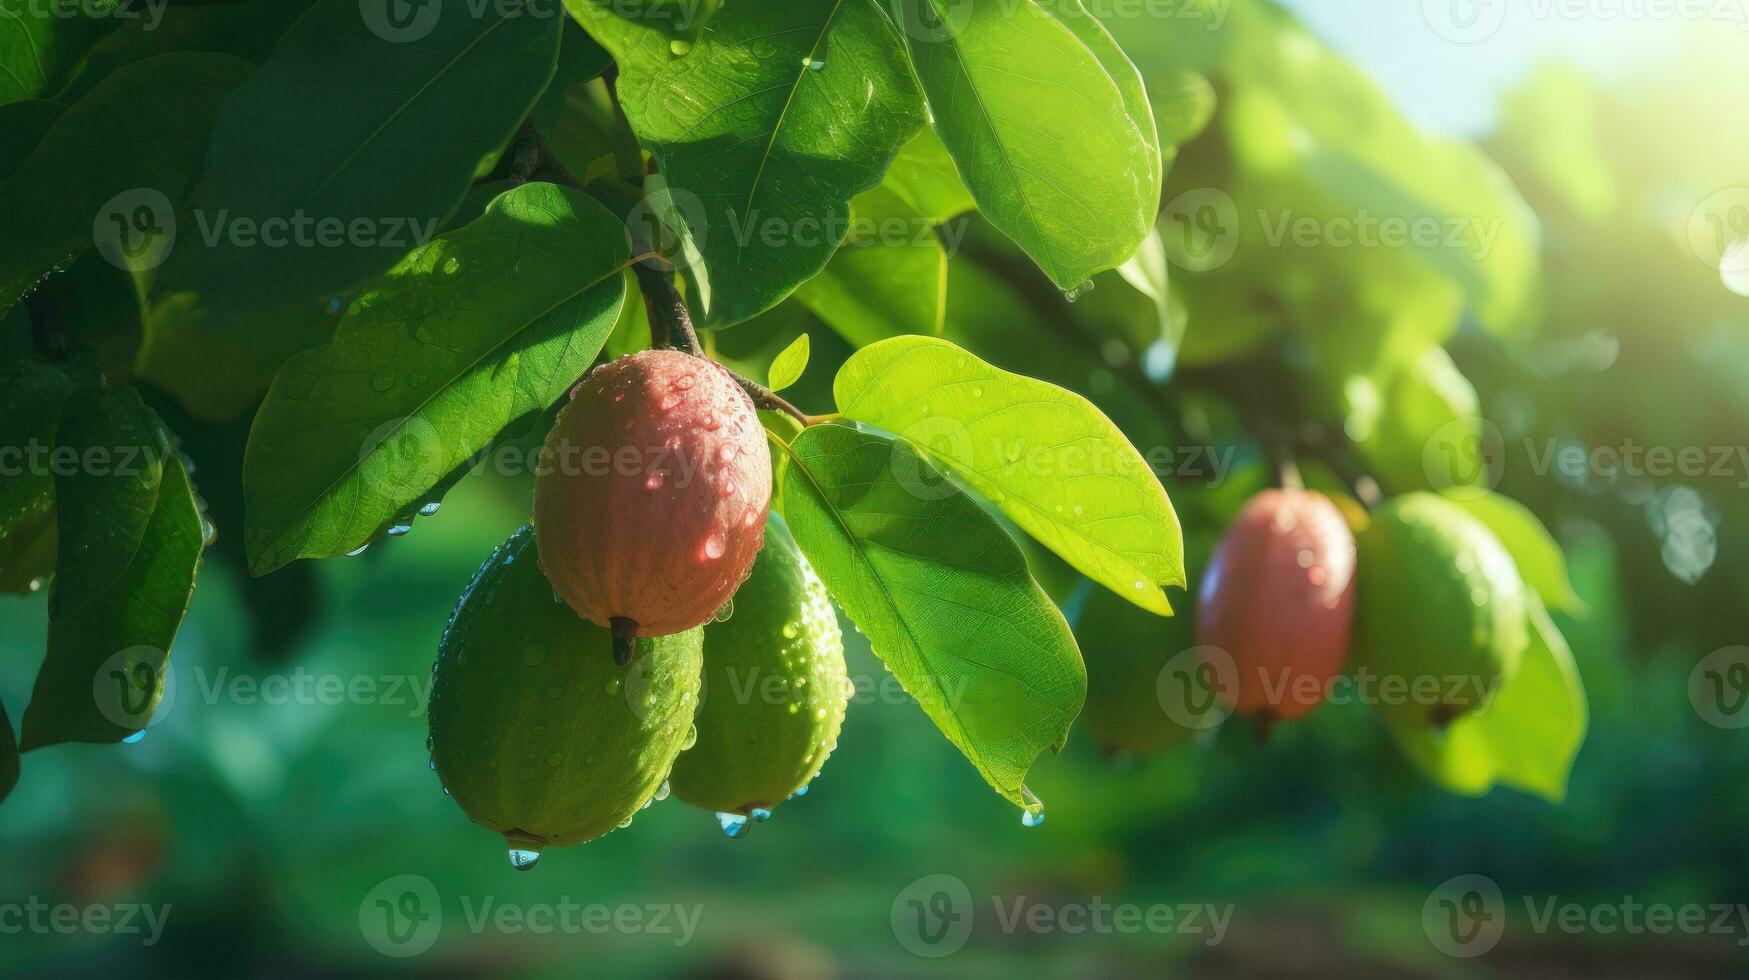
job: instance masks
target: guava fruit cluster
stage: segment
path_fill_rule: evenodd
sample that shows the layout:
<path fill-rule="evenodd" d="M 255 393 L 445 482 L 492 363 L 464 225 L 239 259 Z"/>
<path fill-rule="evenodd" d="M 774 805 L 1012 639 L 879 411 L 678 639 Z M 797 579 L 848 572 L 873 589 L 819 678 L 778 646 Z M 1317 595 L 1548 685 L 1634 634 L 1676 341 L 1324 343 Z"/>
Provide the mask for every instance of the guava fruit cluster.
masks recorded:
<path fill-rule="evenodd" d="M 1359 697 L 1403 723 L 1437 729 L 1480 709 L 1513 677 L 1530 642 L 1529 601 L 1515 562 L 1494 531 L 1452 500 L 1436 493 L 1416 492 L 1389 499 L 1365 518 L 1318 492 L 1290 489 L 1258 492 L 1240 508 L 1204 563 L 1195 608 L 1163 620 L 1098 589 L 1083 602 L 1077 626 L 1089 672 L 1089 695 L 1082 723 L 1106 753 L 1147 755 L 1208 734 L 1231 713 L 1249 717 L 1262 733 L 1317 709 L 1351 672 Z M 1220 707 L 1197 700 L 1209 688 L 1217 692 Z"/>
<path fill-rule="evenodd" d="M 626 356 L 596 369 L 577 385 L 546 439 L 536 486 L 534 507 L 541 563 L 558 594 L 582 617 L 624 636 L 653 637 L 681 632 L 709 621 L 747 575 L 761 547 L 771 492 L 771 459 L 754 404 L 726 369 L 715 363 L 677 350 L 650 350 Z"/>
<path fill-rule="evenodd" d="M 440 643 L 433 679 L 428 747 L 442 785 L 471 819 L 505 838 L 514 866 L 530 868 L 544 849 L 583 843 L 627 825 L 640 809 L 670 794 L 717 813 L 732 836 L 806 788 L 836 744 L 848 697 L 841 633 L 826 591 L 778 517 L 769 515 L 772 460 L 752 402 L 725 368 L 682 352 L 655 349 L 600 366 L 575 387 L 546 441 L 535 490 L 534 523 L 519 530 L 487 560 L 464 592 Z"/>

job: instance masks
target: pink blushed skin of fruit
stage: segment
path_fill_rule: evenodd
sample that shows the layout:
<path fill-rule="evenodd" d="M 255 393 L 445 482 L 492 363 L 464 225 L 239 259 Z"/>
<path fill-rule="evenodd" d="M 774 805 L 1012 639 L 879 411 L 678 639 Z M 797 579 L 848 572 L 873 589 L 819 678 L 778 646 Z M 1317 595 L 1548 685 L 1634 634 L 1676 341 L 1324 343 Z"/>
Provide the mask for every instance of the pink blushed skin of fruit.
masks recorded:
<path fill-rule="evenodd" d="M 1221 649 L 1231 656 L 1238 671 L 1234 709 L 1266 723 L 1301 718 L 1323 701 L 1331 682 L 1344 668 L 1352 634 L 1356 541 L 1341 511 L 1327 496 L 1300 490 L 1267 490 L 1249 501 L 1223 536 L 1199 589 L 1197 612 L 1198 644 Z"/>
<path fill-rule="evenodd" d="M 748 573 L 762 545 L 771 492 L 771 462 L 765 434 L 752 402 L 726 369 L 713 362 L 678 351 L 652 350 L 626 356 L 596 369 L 574 388 L 547 438 L 535 490 L 534 512 L 540 565 L 557 593 L 582 617 L 605 627 L 617 619 L 635 622 L 638 637 L 679 633 L 710 620 Z"/>

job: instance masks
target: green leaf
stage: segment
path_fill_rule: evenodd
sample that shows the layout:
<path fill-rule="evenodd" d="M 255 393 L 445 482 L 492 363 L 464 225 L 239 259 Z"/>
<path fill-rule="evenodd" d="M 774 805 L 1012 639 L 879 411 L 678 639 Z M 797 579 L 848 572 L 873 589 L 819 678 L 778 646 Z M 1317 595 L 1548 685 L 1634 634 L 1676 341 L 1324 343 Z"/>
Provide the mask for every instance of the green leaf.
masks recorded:
<path fill-rule="evenodd" d="M 799 381 L 807 366 L 810 353 L 809 334 L 803 333 L 774 358 L 768 373 L 768 387 L 775 392 L 789 387 Z"/>
<path fill-rule="evenodd" d="M 25 100 L 0 105 L 0 181 L 10 176 L 30 155 L 67 108 L 61 103 L 47 100 Z"/>
<path fill-rule="evenodd" d="M 1040 0 L 1040 6 L 1071 30 L 1105 70 L 1117 88 L 1127 114 L 1141 136 L 1146 148 L 1144 163 L 1152 166 L 1152 171 L 1144 175 L 1144 188 L 1151 188 L 1152 197 L 1146 203 L 1149 217 L 1158 213 L 1164 171 L 1159 134 L 1148 92 L 1141 74 L 1103 24 L 1091 15 L 1080 0 Z"/>
<path fill-rule="evenodd" d="M 933 112 L 934 124 L 983 214 L 1024 249 L 1060 288 L 1073 289 L 1097 272 L 1116 267 L 1132 256 L 1152 227 L 1159 204 L 1161 163 L 1155 127 L 1137 125 L 1147 102 L 1126 61 L 1122 86 L 1105 63 L 1122 57 L 1097 25 L 1073 15 L 1060 19 L 1029 0 L 1011 4 L 961 4 L 943 0 L 924 0 L 895 7 L 913 64 Z"/>
<path fill-rule="evenodd" d="M 176 52 L 217 52 L 236 56 L 260 66 L 292 22 L 311 7 L 313 0 L 277 0 L 269 4 L 213 3 L 200 4 L 164 3 L 152 7 L 143 4 L 139 16 L 122 21 L 119 27 L 93 46 L 76 76 L 55 95 L 56 99 L 70 104 L 78 100 L 96 84 L 122 66 L 160 54 Z"/>
<path fill-rule="evenodd" d="M 976 208 L 976 204 L 961 178 L 952 157 L 933 129 L 924 128 L 902 147 L 893 162 L 880 188 L 870 194 L 885 190 L 896 195 L 908 205 L 912 211 L 936 226 Z"/>
<path fill-rule="evenodd" d="M 191 203 L 199 234 L 186 234 L 162 272 L 158 291 L 195 291 L 209 304 L 224 310 L 266 309 L 327 300 L 381 273 L 426 240 L 459 205 L 482 161 L 496 160 L 555 72 L 562 20 L 533 8 L 533 0 L 481 5 L 467 0 L 438 0 L 418 6 L 405 27 L 387 19 L 387 5 L 361 5 L 355 0 L 320 0 L 284 34 L 269 60 L 228 101 L 213 128 L 210 169 Z"/>
<path fill-rule="evenodd" d="M 106 255 L 120 257 L 143 241 L 148 249 L 165 241 L 161 236 L 136 236 L 142 213 L 152 229 L 174 228 L 174 208 L 182 199 L 222 99 L 253 70 L 246 61 L 222 54 L 197 53 L 160 55 L 118 69 L 58 119 L 27 159 L 0 184 L 0 214 L 6 215 L 9 233 L 0 237 L 0 311 L 6 310 L 57 264 L 96 244 Z"/>
<path fill-rule="evenodd" d="M 0 702 L 0 802 L 3 802 L 17 784 L 20 774 L 20 759 L 16 738 L 4 705 Z"/>
<path fill-rule="evenodd" d="M 321 306 L 314 305 L 250 312 L 222 325 L 214 325 L 210 309 L 201 308 L 190 293 L 153 298 L 143 310 L 142 343 L 135 358 L 134 374 L 171 394 L 189 415 L 205 421 L 221 422 L 233 419 L 252 408 L 268 389 L 277 371 L 294 355 L 329 341 L 339 318 Z"/>
<path fill-rule="evenodd" d="M 1116 426 L 1082 395 L 993 367 L 954 344 L 933 338 L 901 337 L 864 347 L 841 367 L 833 389 L 839 410 L 847 417 L 897 434 L 958 474 L 1043 545 L 1088 576 L 1140 606 L 1164 615 L 1172 612 L 1162 587 L 1185 585 L 1182 533 L 1171 503 L 1146 461 Z"/>
<path fill-rule="evenodd" d="M 101 7 L 43 3 L 39 0 L 0 0 L 0 103 L 51 96 L 76 67 L 90 45 L 117 23 Z"/>
<path fill-rule="evenodd" d="M 68 405 L 58 441 L 76 453 L 80 464 L 57 478 L 60 549 L 51 593 L 48 650 L 23 721 L 23 750 L 68 742 L 113 743 L 147 726 L 162 696 L 170 649 L 190 601 L 203 545 L 203 522 L 180 458 L 171 450 L 161 424 L 132 388 L 85 392 Z"/>
<path fill-rule="evenodd" d="M 59 367 L 33 357 L 0 359 L 0 473 L 6 474 L 0 481 L 0 592 L 27 595 L 36 592 L 53 572 L 57 545 L 53 474 L 58 464 L 54 454 L 62 410 L 73 389 L 73 383 Z"/>
<path fill-rule="evenodd" d="M 1478 713 L 1460 718 L 1442 731 L 1395 720 L 1385 712 L 1389 728 L 1410 759 L 1445 789 L 1465 795 L 1482 796 L 1497 784 L 1512 786 L 1559 804 L 1565 797 L 1572 764 L 1583 742 L 1588 725 L 1588 706 L 1583 684 L 1568 645 L 1539 602 L 1531 602 L 1532 641 L 1515 676 L 1498 690 L 1489 704 Z"/>
<path fill-rule="evenodd" d="M 1460 491 L 1447 493 L 1448 499 L 1494 531 L 1513 558 L 1525 583 L 1533 589 L 1547 606 L 1571 614 L 1583 610 L 1584 604 L 1574 590 L 1568 575 L 1566 559 L 1559 545 L 1533 512 L 1515 500 L 1494 492 L 1480 493 Z"/>
<path fill-rule="evenodd" d="M 921 103 L 891 25 L 873 0 L 795 0 L 726 4 L 687 53 L 679 54 L 663 20 L 619 17 L 608 0 L 565 0 L 572 12 L 614 55 L 621 72 L 618 88 L 627 119 L 656 160 L 673 196 L 687 254 L 675 258 L 687 264 L 705 325 L 719 327 L 741 322 L 772 307 L 822 269 L 845 236 L 853 196 L 878 184 L 898 149 L 922 124 Z"/>
<path fill-rule="evenodd" d="M 1019 547 L 975 501 L 941 477 L 904 442 L 839 424 L 810 426 L 795 439 L 781 489 L 783 513 L 795 537 L 838 603 L 869 638 L 872 647 L 945 735 L 1001 795 L 1022 807 L 1036 802 L 1022 783 L 1040 752 L 1061 747 L 1086 695 L 1086 674 L 1072 636 L 1061 614 L 1029 575 Z"/>
<path fill-rule="evenodd" d="M 355 551 L 414 510 L 443 478 L 484 448 L 512 421 L 553 404 L 573 385 L 599 352 L 622 307 L 630 247 L 624 225 L 586 193 L 533 182 L 496 198 L 481 219 L 413 253 L 351 304 L 331 345 L 297 355 L 280 371 L 256 419 L 245 461 L 246 546 L 252 570 L 260 575 L 298 557 L 329 557 Z"/>
<path fill-rule="evenodd" d="M 852 344 L 863 345 L 907 333 L 940 334 L 946 308 L 947 254 L 927 218 L 885 185 L 860 195 L 853 204 L 853 232 L 821 273 L 801 285 L 795 297 Z"/>

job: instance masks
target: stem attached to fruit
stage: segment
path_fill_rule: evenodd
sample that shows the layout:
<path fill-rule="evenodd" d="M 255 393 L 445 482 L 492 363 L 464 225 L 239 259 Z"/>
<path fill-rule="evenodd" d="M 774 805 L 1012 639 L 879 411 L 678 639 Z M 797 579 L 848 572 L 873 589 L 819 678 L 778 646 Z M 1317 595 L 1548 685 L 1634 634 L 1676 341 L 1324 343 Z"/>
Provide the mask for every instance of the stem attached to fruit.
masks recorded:
<path fill-rule="evenodd" d="M 635 650 L 635 643 L 638 625 L 635 621 L 622 617 L 615 617 L 610 620 L 613 643 L 613 653 L 616 665 L 622 668 L 628 666 L 633 658 Z"/>
<path fill-rule="evenodd" d="M 706 357 L 684 300 L 668 275 L 647 265 L 641 264 L 635 267 L 640 287 L 644 297 L 654 346 L 678 349 L 702 358 Z M 756 408 L 778 411 L 789 415 L 806 427 L 823 420 L 807 414 L 769 389 L 731 370 L 730 374 L 752 401 Z"/>

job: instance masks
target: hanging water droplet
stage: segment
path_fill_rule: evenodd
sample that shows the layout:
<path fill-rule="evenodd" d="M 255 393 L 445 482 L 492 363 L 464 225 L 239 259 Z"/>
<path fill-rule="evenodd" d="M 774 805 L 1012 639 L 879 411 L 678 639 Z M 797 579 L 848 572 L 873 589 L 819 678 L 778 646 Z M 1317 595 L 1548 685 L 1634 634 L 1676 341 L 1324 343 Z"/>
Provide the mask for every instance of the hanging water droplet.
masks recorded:
<path fill-rule="evenodd" d="M 670 41 L 669 48 L 672 55 L 676 57 L 683 57 L 688 54 L 692 47 L 692 42 L 682 39 L 674 39 Z"/>
<path fill-rule="evenodd" d="M 351 551 L 346 553 L 346 557 L 356 557 L 363 554 L 371 544 L 368 542 Z"/>
<path fill-rule="evenodd" d="M 1036 827 L 1042 824 L 1045 818 L 1041 808 L 1038 810 L 1023 810 L 1021 820 L 1023 826 L 1029 828 Z"/>
<path fill-rule="evenodd" d="M 1073 303 L 1090 292 L 1095 288 L 1095 283 L 1090 278 L 1077 286 L 1071 289 L 1064 291 L 1063 295 L 1068 302 Z"/>
<path fill-rule="evenodd" d="M 146 729 L 141 729 L 126 737 L 121 741 L 125 744 L 137 744 L 145 738 L 146 734 Z"/>
<path fill-rule="evenodd" d="M 539 861 L 541 854 L 539 850 L 524 849 L 512 847 L 508 851 L 508 858 L 513 868 L 518 871 L 527 871 L 533 868 Z"/>
<path fill-rule="evenodd" d="M 428 760 L 428 768 L 433 771 L 435 771 L 437 767 L 434 758 Z"/>
<path fill-rule="evenodd" d="M 216 526 L 212 520 L 203 514 L 200 519 L 202 542 L 203 546 L 212 546 L 216 540 L 217 532 Z"/>
<path fill-rule="evenodd" d="M 760 808 L 752 808 L 750 812 L 750 816 L 753 821 L 759 823 L 765 823 L 771 818 L 771 810 Z"/>
<path fill-rule="evenodd" d="M 726 836 L 732 839 L 737 839 L 745 835 L 748 825 L 748 818 L 740 814 L 725 812 L 717 812 L 716 816 L 720 826 Z"/>
<path fill-rule="evenodd" d="M 698 737 L 698 733 L 696 725 L 690 725 L 681 746 L 681 750 L 684 751 L 692 748 L 696 745 Z"/>
<path fill-rule="evenodd" d="M 730 620 L 734 614 L 735 610 L 734 601 L 732 597 L 722 604 L 716 611 L 713 616 L 713 621 L 717 623 L 723 623 Z"/>
<path fill-rule="evenodd" d="M 439 512 L 441 505 L 441 501 L 431 501 L 422 505 L 417 512 L 420 517 L 430 517 L 434 516 Z"/>
<path fill-rule="evenodd" d="M 387 535 L 393 537 L 397 537 L 404 536 L 412 530 L 412 523 L 396 523 L 388 528 Z"/>
<path fill-rule="evenodd" d="M 665 779 L 652 798 L 657 801 L 664 801 L 669 798 L 671 791 L 669 781 Z"/>
<path fill-rule="evenodd" d="M 792 798 L 797 797 L 806 796 L 809 791 L 811 784 L 803 784 L 792 794 Z"/>

